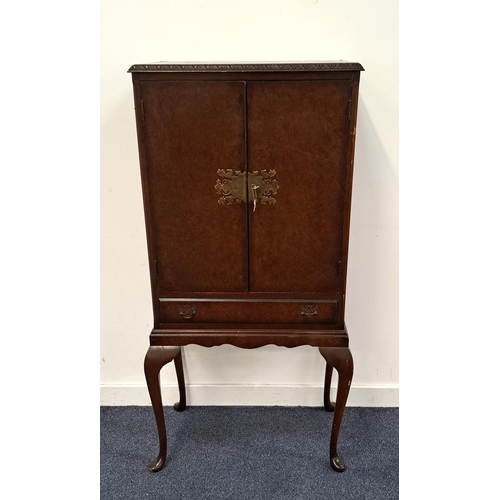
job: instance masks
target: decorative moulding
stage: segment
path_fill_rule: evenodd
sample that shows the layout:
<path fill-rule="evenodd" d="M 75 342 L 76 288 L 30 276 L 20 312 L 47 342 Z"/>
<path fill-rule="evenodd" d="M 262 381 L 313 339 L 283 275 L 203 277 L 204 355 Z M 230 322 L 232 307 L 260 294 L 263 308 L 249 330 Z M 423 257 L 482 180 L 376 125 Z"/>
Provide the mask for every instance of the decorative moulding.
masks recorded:
<path fill-rule="evenodd" d="M 332 61 L 333 62 L 301 63 L 225 63 L 189 63 L 191 64 L 162 62 L 147 64 L 134 64 L 129 70 L 129 72 L 168 72 L 183 71 L 199 72 L 222 71 L 301 71 L 305 70 L 332 71 L 364 71 L 362 65 L 356 62 Z"/>

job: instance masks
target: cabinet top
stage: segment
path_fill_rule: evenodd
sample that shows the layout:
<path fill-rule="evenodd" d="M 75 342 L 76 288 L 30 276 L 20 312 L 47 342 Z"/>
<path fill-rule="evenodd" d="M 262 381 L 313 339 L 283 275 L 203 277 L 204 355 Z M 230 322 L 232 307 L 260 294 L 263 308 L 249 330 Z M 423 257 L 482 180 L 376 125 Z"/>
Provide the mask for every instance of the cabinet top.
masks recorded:
<path fill-rule="evenodd" d="M 168 62 L 162 61 L 154 63 L 140 64 L 133 64 L 127 72 L 225 72 L 242 72 L 257 71 L 261 72 L 288 71 L 365 71 L 360 63 L 338 60 L 340 61 L 295 62 L 247 62 L 241 63 L 233 62 L 221 63 L 207 63 L 203 62 L 197 63 Z"/>

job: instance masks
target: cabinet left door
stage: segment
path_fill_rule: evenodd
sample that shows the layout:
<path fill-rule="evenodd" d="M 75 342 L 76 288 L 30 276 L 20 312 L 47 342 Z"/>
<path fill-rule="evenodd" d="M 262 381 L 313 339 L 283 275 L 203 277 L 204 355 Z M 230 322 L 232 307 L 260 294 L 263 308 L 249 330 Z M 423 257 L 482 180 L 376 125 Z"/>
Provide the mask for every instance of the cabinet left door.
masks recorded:
<path fill-rule="evenodd" d="M 141 123 L 143 147 L 143 185 L 148 197 L 145 210 L 149 210 L 148 236 L 156 266 L 157 294 L 204 292 L 244 292 L 248 290 L 247 226 L 246 203 L 226 198 L 219 203 L 220 196 L 215 188 L 218 179 L 223 182 L 220 171 L 245 172 L 246 167 L 245 124 L 245 87 L 243 82 L 207 81 L 140 81 L 139 92 L 142 115 Z"/>

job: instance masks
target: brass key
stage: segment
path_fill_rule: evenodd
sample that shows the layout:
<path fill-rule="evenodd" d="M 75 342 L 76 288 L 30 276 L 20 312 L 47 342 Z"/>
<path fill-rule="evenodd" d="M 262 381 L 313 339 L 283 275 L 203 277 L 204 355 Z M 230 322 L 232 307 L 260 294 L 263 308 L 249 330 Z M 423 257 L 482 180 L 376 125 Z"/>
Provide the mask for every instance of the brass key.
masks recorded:
<path fill-rule="evenodd" d="M 253 206 L 253 212 L 255 212 L 257 203 L 257 194 L 256 190 L 260 187 L 252 183 L 251 188 L 252 188 Z"/>

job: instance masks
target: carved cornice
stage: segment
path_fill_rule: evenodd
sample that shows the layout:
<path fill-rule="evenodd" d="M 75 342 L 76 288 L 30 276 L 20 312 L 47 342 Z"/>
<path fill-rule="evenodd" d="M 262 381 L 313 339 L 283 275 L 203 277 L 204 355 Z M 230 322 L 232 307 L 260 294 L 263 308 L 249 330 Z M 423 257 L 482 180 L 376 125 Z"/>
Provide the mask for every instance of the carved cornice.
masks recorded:
<path fill-rule="evenodd" d="M 337 62 L 307 63 L 252 63 L 236 64 L 238 63 L 224 64 L 217 63 L 209 64 L 184 64 L 180 63 L 174 64 L 167 63 L 137 64 L 130 67 L 129 72 L 209 72 L 230 71 L 234 72 L 243 71 L 247 72 L 250 71 L 340 71 L 363 71 L 364 69 L 361 64 L 354 62 L 345 62 L 339 61 Z"/>

